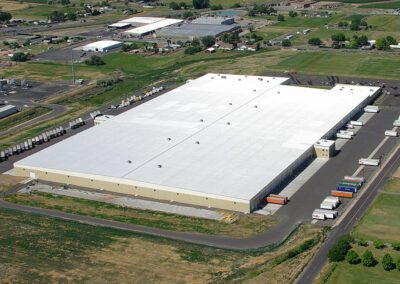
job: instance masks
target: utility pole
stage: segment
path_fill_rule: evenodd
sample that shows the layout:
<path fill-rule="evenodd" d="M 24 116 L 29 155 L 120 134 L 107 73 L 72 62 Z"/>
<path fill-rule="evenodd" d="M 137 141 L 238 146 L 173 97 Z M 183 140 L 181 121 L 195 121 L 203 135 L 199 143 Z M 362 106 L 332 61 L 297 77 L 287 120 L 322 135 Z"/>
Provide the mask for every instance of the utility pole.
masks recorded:
<path fill-rule="evenodd" d="M 75 72 L 74 65 L 73 50 L 71 46 L 71 63 L 72 79 L 72 83 L 75 84 Z"/>

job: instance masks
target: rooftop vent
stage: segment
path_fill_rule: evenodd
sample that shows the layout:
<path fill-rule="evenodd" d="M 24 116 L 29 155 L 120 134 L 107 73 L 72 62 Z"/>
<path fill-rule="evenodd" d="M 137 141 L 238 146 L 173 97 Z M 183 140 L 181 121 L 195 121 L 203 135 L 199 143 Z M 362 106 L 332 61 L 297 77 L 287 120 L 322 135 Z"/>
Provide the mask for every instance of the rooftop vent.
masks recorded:
<path fill-rule="evenodd" d="M 126 161 L 130 164 L 133 162 L 130 160 Z"/>
<path fill-rule="evenodd" d="M 232 105 L 231 101 L 229 104 L 230 105 Z"/>
<path fill-rule="evenodd" d="M 169 141 L 173 140 L 169 137 L 166 139 Z"/>
<path fill-rule="evenodd" d="M 200 122 L 204 122 L 204 120 L 202 119 L 200 119 Z"/>
<path fill-rule="evenodd" d="M 224 75 L 222 76 L 220 77 L 224 79 L 228 78 Z"/>
<path fill-rule="evenodd" d="M 194 142 L 197 144 L 200 144 L 200 142 L 198 141 Z"/>
<path fill-rule="evenodd" d="M 162 165 L 160 164 L 156 166 L 159 168 L 162 168 Z"/>
<path fill-rule="evenodd" d="M 225 124 L 229 125 L 232 123 L 228 122 Z"/>
<path fill-rule="evenodd" d="M 263 78 L 259 77 L 261 78 L 258 78 L 259 81 L 263 81 Z"/>
<path fill-rule="evenodd" d="M 254 105 L 254 108 L 258 108 L 258 106 L 256 105 Z"/>
<path fill-rule="evenodd" d="M 256 89 L 253 89 L 253 92 L 256 92 Z"/>

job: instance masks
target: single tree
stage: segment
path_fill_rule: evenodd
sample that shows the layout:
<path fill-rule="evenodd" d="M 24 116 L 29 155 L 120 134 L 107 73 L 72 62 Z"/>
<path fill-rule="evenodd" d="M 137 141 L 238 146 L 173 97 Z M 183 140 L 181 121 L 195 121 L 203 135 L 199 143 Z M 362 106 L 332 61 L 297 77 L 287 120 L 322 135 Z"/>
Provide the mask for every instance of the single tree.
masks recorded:
<path fill-rule="evenodd" d="M 397 42 L 395 38 L 391 36 L 387 36 L 386 38 L 386 42 L 387 41 L 389 45 L 397 45 Z"/>
<path fill-rule="evenodd" d="M 213 46 L 215 43 L 215 38 L 212 36 L 206 36 L 201 39 L 203 40 L 201 40 L 204 46 L 209 47 Z"/>
<path fill-rule="evenodd" d="M 293 18 L 294 17 L 298 16 L 298 13 L 292 10 L 290 11 L 289 11 L 288 15 Z"/>
<path fill-rule="evenodd" d="M 0 22 L 7 22 L 11 20 L 12 16 L 12 14 L 8 12 L 6 12 L 0 11 Z"/>
<path fill-rule="evenodd" d="M 358 245 L 360 246 L 367 247 L 368 246 L 368 242 L 364 239 L 362 239 L 362 238 L 358 240 Z"/>
<path fill-rule="evenodd" d="M 285 21 L 285 19 L 284 15 L 280 14 L 277 16 L 277 20 L 281 22 Z"/>
<path fill-rule="evenodd" d="M 384 269 L 384 270 L 389 271 L 395 269 L 396 266 L 394 262 L 393 261 L 392 257 L 388 254 L 385 254 L 382 259 L 382 265 Z"/>
<path fill-rule="evenodd" d="M 178 3 L 174 1 L 172 1 L 171 3 L 170 1 L 169 8 L 171 8 L 173 10 L 180 10 L 180 7 Z"/>
<path fill-rule="evenodd" d="M 11 58 L 12 61 L 20 62 L 24 62 L 28 60 L 28 55 L 26 53 L 20 52 L 16 52 L 16 54 L 15 52 Z"/>
<path fill-rule="evenodd" d="M 283 47 L 290 47 L 292 45 L 290 40 L 286 39 L 282 40 L 282 43 L 281 43 Z"/>
<path fill-rule="evenodd" d="M 378 38 L 375 43 L 375 47 L 379 50 L 388 50 L 390 49 L 390 45 L 389 44 L 385 38 Z"/>
<path fill-rule="evenodd" d="M 361 258 L 360 260 L 358 253 L 353 250 L 349 250 L 345 257 L 346 261 L 350 264 L 357 264 L 361 262 Z"/>
<path fill-rule="evenodd" d="M 376 261 L 371 251 L 367 250 L 363 253 L 362 260 L 363 265 L 367 267 L 371 267 L 375 266 L 377 262 Z"/>
<path fill-rule="evenodd" d="M 210 4 L 209 0 L 193 0 L 192 3 L 194 8 L 197 9 L 204 9 L 209 7 L 210 5 Z"/>
<path fill-rule="evenodd" d="M 200 41 L 196 38 L 194 38 L 191 42 L 191 46 L 200 46 Z"/>
<path fill-rule="evenodd" d="M 394 250 L 399 251 L 400 251 L 400 243 L 397 242 L 393 242 L 391 245 Z"/>
<path fill-rule="evenodd" d="M 315 38 L 310 38 L 308 41 L 309 44 L 317 46 L 322 44 L 322 42 L 320 38 L 314 37 Z"/>
<path fill-rule="evenodd" d="M 385 246 L 384 242 L 380 240 L 375 240 L 373 243 L 375 248 L 378 249 L 383 249 Z"/>
<path fill-rule="evenodd" d="M 96 55 L 92 55 L 90 59 L 84 61 L 88 65 L 96 65 L 94 66 L 104 65 L 105 63 L 101 57 Z"/>

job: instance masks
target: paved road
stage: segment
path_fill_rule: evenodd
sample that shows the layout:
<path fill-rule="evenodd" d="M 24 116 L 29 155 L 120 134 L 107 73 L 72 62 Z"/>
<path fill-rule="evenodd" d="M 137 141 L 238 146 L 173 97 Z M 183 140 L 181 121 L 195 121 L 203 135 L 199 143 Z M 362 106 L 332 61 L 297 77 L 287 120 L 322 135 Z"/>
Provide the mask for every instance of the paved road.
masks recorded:
<path fill-rule="evenodd" d="M 328 259 L 327 256 L 330 247 L 338 241 L 339 237 L 350 232 L 350 231 L 354 226 L 358 222 L 386 182 L 393 174 L 400 165 L 400 148 L 398 148 L 396 152 L 381 171 L 376 178 L 370 185 L 368 192 L 363 195 L 355 206 L 350 210 L 345 218 L 341 222 L 339 226 L 333 229 L 324 243 L 318 251 L 312 260 L 300 276 L 295 283 L 298 284 L 308 284 L 312 282 L 324 266 Z"/>

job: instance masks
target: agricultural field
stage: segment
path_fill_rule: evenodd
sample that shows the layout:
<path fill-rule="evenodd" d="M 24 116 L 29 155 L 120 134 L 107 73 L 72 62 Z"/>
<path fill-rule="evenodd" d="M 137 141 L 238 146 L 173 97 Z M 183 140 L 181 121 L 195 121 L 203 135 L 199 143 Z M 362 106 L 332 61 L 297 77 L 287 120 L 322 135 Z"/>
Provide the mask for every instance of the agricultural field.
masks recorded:
<path fill-rule="evenodd" d="M 388 2 L 376 3 L 364 5 L 359 6 L 359 8 L 377 9 L 396 9 L 400 8 L 400 1 L 390 1 Z"/>
<path fill-rule="evenodd" d="M 235 282 L 246 283 L 255 283 L 267 279 L 275 283 L 291 282 L 311 258 L 322 238 L 321 229 L 309 226 L 302 226 L 283 244 L 276 248 L 266 248 L 255 251 L 232 251 L 213 248 L 105 228 L 32 215 L 4 209 L 0 209 L 0 217 L 2 221 L 0 228 L 0 269 L 3 282 L 29 283 L 36 282 L 59 282 L 122 283 L 134 278 L 137 283 L 175 283 L 179 282 L 202 283 L 208 282 L 229 283 Z"/>
<path fill-rule="evenodd" d="M 53 11 L 58 11 L 63 13 L 74 12 L 80 9 L 76 7 L 70 7 L 51 5 L 31 5 L 27 7 L 22 9 L 14 10 L 12 14 L 14 18 L 36 19 L 47 19 Z"/>
<path fill-rule="evenodd" d="M 373 29 L 375 29 L 379 31 L 394 32 L 399 32 L 400 22 L 400 18 L 399 16 L 391 15 L 372 15 L 374 16 L 370 16 L 365 19 L 366 20 L 368 24 L 373 26 Z"/>
<path fill-rule="evenodd" d="M 119 221 L 127 223 L 176 231 L 195 232 L 200 233 L 244 238 L 259 234 L 267 230 L 276 224 L 277 220 L 270 216 L 264 216 L 252 214 L 243 215 L 226 212 L 226 217 L 231 221 L 220 221 L 197 218 L 165 213 L 123 207 L 107 203 L 59 195 L 37 192 L 33 192 L 30 194 L 19 194 L 10 196 L 5 199 L 9 202 L 31 206 L 56 210 L 83 215 Z"/>
<path fill-rule="evenodd" d="M 291 18 L 287 16 L 285 17 L 285 21 L 276 23 L 274 26 L 281 27 L 289 27 L 310 28 L 314 28 L 321 27 L 327 24 L 338 22 L 343 16 L 343 14 L 335 14 L 332 16 L 327 18 L 319 17 L 307 17 L 299 16 L 292 18 Z"/>
<path fill-rule="evenodd" d="M 363 76 L 373 78 L 390 78 L 395 79 L 400 77 L 400 70 L 398 67 L 400 63 L 400 59 L 396 56 L 385 55 L 385 56 L 367 53 L 339 52 L 299 52 L 281 61 L 277 64 L 270 67 L 276 70 L 293 70 L 300 72 L 318 74 L 345 76 Z"/>
<path fill-rule="evenodd" d="M 380 193 L 372 205 L 356 227 L 353 234 L 357 238 L 363 238 L 369 240 L 374 240 L 378 239 L 389 242 L 394 241 L 400 242 L 400 195 L 396 195 L 388 193 Z M 389 182 L 389 189 L 393 185 Z"/>

